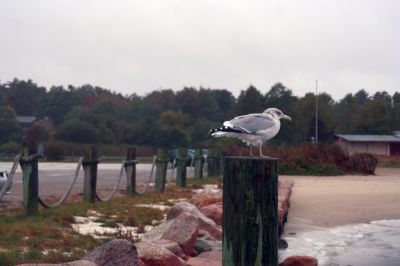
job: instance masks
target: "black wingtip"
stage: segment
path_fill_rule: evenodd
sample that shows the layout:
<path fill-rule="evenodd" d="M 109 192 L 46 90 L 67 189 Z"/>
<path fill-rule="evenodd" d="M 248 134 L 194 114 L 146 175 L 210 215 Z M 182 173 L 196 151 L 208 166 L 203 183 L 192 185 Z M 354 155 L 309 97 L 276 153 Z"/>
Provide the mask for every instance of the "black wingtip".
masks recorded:
<path fill-rule="evenodd" d="M 223 127 L 213 129 L 212 128 L 209 132 L 210 135 L 216 132 L 230 132 L 239 133 L 243 133 L 243 132 L 237 129 L 225 126 L 221 126 Z"/>

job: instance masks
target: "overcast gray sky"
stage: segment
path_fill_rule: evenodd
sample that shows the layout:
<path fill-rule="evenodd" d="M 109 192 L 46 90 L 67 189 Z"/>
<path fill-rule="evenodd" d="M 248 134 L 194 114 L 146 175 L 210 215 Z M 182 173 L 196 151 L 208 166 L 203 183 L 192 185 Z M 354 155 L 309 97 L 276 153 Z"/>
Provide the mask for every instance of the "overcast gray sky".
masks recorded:
<path fill-rule="evenodd" d="M 281 82 L 300 96 L 315 89 L 315 80 L 318 79 L 320 91 L 324 91 L 339 99 L 349 92 L 355 92 L 362 88 L 373 94 L 376 90 L 387 90 L 391 95 L 400 88 L 400 1 L 394 0 L 260 0 L 246 1 L 226 0 L 56 0 L 0 0 L 0 79 L 2 83 L 15 78 L 30 79 L 42 86 L 92 84 L 123 93 L 144 95 L 152 90 L 169 88 L 180 90 L 185 86 L 225 88 L 237 95 L 252 84 L 265 93 L 275 82 Z"/>

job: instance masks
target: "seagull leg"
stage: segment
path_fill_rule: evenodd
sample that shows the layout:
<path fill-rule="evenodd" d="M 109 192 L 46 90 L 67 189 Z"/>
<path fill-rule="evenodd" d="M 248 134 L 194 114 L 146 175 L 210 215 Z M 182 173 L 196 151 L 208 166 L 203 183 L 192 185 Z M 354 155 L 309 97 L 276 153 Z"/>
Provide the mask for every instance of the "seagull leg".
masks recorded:
<path fill-rule="evenodd" d="M 271 157 L 264 155 L 263 156 L 262 149 L 262 145 L 259 146 L 260 157 L 262 158 L 266 158 L 271 159 Z"/>
<path fill-rule="evenodd" d="M 250 156 L 253 157 L 252 149 L 252 145 L 250 145 Z"/>

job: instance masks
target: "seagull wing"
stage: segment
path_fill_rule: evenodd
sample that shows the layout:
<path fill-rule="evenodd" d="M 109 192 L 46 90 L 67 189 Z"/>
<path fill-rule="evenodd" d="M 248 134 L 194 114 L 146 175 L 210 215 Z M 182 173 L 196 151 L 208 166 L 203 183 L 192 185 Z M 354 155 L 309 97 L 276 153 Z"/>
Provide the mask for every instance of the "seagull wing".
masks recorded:
<path fill-rule="evenodd" d="M 224 122 L 224 126 L 226 126 L 242 131 L 243 133 L 252 134 L 257 134 L 261 132 L 269 129 L 276 126 L 276 124 L 272 117 L 266 114 L 249 114 L 247 115 L 239 116 L 232 119 L 232 120 Z"/>

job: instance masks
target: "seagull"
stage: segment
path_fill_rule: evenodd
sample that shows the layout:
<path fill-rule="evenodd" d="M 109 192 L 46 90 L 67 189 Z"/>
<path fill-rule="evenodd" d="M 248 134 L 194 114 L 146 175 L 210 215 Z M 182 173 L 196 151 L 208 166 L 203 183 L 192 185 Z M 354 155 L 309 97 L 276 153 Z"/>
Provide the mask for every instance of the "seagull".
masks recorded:
<path fill-rule="evenodd" d="M 260 157 L 269 157 L 262 154 L 262 146 L 264 142 L 274 137 L 279 132 L 281 124 L 279 119 L 286 119 L 290 121 L 292 119 L 277 108 L 268 108 L 262 113 L 255 113 L 234 117 L 232 120 L 224 122 L 222 127 L 210 130 L 211 137 L 231 137 L 238 138 L 249 146 L 250 146 L 250 157 L 251 155 L 253 158 L 252 147 L 258 145 Z"/>

